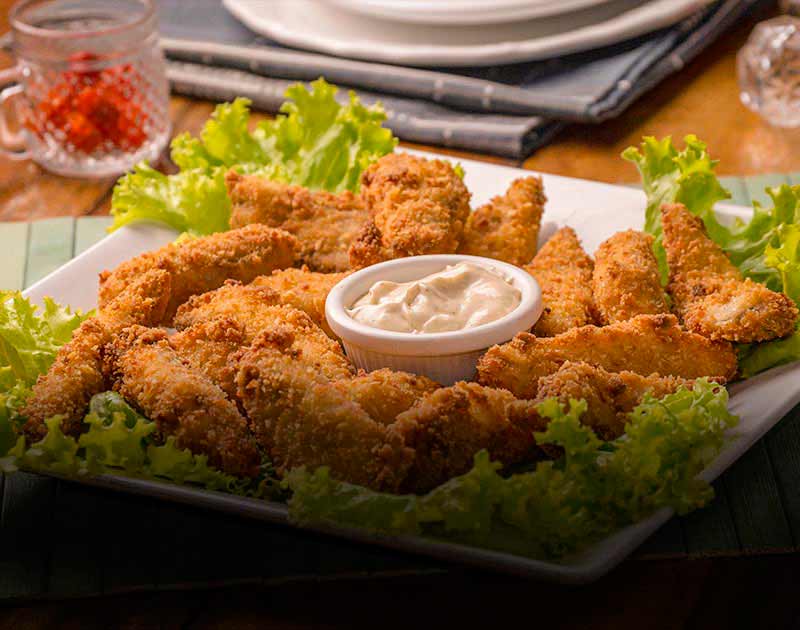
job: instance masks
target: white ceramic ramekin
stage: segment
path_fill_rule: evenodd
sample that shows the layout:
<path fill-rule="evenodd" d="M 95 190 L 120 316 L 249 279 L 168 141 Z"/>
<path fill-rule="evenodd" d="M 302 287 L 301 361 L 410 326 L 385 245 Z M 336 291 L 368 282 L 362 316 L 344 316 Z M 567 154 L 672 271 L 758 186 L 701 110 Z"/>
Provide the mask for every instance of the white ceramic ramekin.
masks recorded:
<path fill-rule="evenodd" d="M 384 367 L 424 375 L 444 385 L 449 385 L 461 380 L 469 380 L 474 377 L 477 360 L 490 346 L 507 341 L 519 332 L 530 329 L 540 316 L 543 308 L 541 290 L 534 278 L 526 271 L 513 265 L 487 258 L 455 254 L 418 256 L 391 260 L 368 267 L 348 276 L 332 288 L 326 300 L 325 311 L 327 321 L 334 333 L 341 338 L 347 354 L 357 367 L 370 371 Z M 521 291 L 521 302 L 513 311 L 498 320 L 464 330 L 438 333 L 410 333 L 387 331 L 366 325 L 351 318 L 346 311 L 378 281 L 409 282 L 440 271 L 459 262 L 471 262 L 496 269 L 510 278 L 513 285 Z"/>

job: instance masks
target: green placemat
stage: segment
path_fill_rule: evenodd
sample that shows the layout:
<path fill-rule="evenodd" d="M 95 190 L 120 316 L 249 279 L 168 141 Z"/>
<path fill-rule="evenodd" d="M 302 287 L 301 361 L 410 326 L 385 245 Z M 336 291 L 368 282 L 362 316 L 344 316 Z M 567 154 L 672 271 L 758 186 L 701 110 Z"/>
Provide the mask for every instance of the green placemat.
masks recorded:
<path fill-rule="evenodd" d="M 439 562 L 313 535 L 288 528 L 146 498 L 113 493 L 25 473 L 19 473 L 0 480 L 0 599 L 84 596 L 132 590 L 197 587 L 244 582 L 270 583 L 297 580 L 362 576 L 371 577 L 452 570 Z M 710 505 L 683 518 L 673 518 L 637 552 L 640 557 L 690 557 L 796 551 L 800 534 L 800 494 L 793 491 L 800 478 L 800 406 L 788 415 L 715 483 L 716 498 Z M 30 285 L 104 236 L 109 218 L 86 217 L 77 219 L 61 218 L 30 223 L 0 223 L 1 288 L 14 289 Z M 753 199 L 763 200 L 763 186 L 800 182 L 800 176 L 781 175 L 750 178 L 726 178 L 722 183 L 734 193 L 734 202 L 748 206 Z"/>

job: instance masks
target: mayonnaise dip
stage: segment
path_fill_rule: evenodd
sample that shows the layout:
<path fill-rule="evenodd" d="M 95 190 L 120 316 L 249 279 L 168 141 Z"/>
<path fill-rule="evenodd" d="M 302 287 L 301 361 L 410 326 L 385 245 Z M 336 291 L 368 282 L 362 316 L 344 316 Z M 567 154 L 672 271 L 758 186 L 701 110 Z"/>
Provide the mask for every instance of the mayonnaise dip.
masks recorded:
<path fill-rule="evenodd" d="M 411 282 L 399 283 L 388 281 L 378 281 L 346 311 L 356 321 L 388 331 L 412 333 L 433 333 L 463 330 L 500 319 L 515 309 L 521 302 L 521 291 L 513 286 L 511 280 L 493 268 L 469 262 L 464 262 L 448 266 L 444 270 Z"/>

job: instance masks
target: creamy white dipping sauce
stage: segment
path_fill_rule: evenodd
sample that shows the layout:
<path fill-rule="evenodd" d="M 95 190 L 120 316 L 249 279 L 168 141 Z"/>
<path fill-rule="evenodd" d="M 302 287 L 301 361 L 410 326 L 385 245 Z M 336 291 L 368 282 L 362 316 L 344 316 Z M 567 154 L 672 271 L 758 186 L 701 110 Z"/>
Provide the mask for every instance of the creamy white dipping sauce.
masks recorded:
<path fill-rule="evenodd" d="M 446 267 L 443 271 L 410 282 L 400 283 L 382 280 L 376 283 L 347 310 L 348 315 L 357 321 L 382 330 L 411 333 L 433 333 L 455 331 L 471 328 L 500 319 L 515 309 L 521 302 L 521 291 L 513 286 L 512 281 L 495 269 L 469 262 L 464 262 Z"/>

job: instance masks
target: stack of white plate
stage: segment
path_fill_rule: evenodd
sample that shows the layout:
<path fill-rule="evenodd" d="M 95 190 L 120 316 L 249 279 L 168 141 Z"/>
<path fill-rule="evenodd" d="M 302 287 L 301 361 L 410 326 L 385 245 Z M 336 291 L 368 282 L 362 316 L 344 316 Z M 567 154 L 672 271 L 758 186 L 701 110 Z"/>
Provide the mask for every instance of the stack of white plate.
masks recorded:
<path fill-rule="evenodd" d="M 224 0 L 225 6 L 250 29 L 282 44 L 344 57 L 406 65 L 429 66 L 484 66 L 544 59 L 605 46 L 672 25 L 714 0 Z"/>

